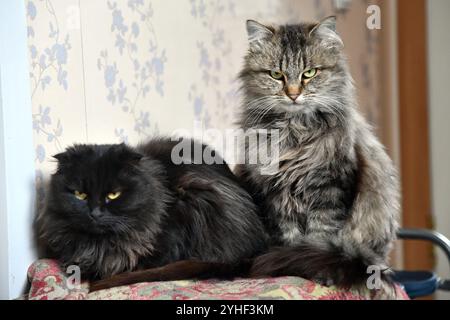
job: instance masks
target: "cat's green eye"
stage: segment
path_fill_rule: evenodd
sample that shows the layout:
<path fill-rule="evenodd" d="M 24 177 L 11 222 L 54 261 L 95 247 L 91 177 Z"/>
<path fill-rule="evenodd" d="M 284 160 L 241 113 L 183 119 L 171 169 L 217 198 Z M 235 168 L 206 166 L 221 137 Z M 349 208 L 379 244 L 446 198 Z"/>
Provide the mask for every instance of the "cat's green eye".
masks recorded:
<path fill-rule="evenodd" d="M 317 68 L 313 68 L 308 70 L 303 73 L 303 77 L 306 79 L 309 79 L 315 77 L 317 74 L 318 69 Z"/>
<path fill-rule="evenodd" d="M 121 194 L 121 192 L 119 191 L 115 191 L 117 192 L 114 192 L 107 194 L 107 198 L 110 200 L 114 200 L 118 198 Z"/>
<path fill-rule="evenodd" d="M 279 80 L 283 78 L 283 73 L 275 70 L 274 70 L 270 71 L 270 73 L 271 77 L 277 80 Z"/>
<path fill-rule="evenodd" d="M 87 194 L 82 192 L 76 191 L 74 191 L 74 194 L 76 198 L 83 201 L 87 199 Z"/>

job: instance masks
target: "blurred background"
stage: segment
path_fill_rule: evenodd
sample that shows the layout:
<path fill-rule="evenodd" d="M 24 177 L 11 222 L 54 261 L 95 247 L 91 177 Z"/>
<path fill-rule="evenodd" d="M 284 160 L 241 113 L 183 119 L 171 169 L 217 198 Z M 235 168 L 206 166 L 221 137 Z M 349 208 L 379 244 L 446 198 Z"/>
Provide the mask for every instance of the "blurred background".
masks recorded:
<path fill-rule="evenodd" d="M 31 113 L 32 128 L 34 189 L 37 206 L 29 211 L 41 210 L 45 192 L 42 184 L 55 167 L 51 157 L 72 143 L 138 143 L 155 134 L 171 134 L 175 129 L 214 128 L 222 130 L 234 127 L 234 120 L 239 107 L 239 84 L 236 79 L 247 48 L 246 19 L 254 19 L 264 23 L 296 23 L 300 21 L 317 21 L 329 15 L 338 16 L 338 32 L 343 38 L 356 87 L 361 110 L 374 128 L 401 172 L 403 195 L 402 226 L 437 230 L 450 237 L 450 147 L 450 92 L 447 88 L 450 82 L 450 0 L 183 0 L 177 1 L 137 0 L 25 0 L 22 4 L 27 60 L 27 86 L 24 94 Z M 398 244 L 393 256 L 394 264 L 397 268 L 435 270 L 443 276 L 450 277 L 449 264 L 442 254 L 423 242 L 410 241 Z M 24 268 L 34 254 L 23 254 L 22 264 L 14 269 L 9 265 L 11 275 L 18 281 L 26 275 Z M 33 250 L 14 241 L 7 249 L 20 252 Z M 10 224 L 3 228 L 20 235 L 28 230 Z M 7 16 L 7 0 L 0 5 L 1 14 Z M 5 248 L 0 261 L 6 266 L 7 252 Z M 6 210 L 0 216 L 5 222 L 11 213 Z M 438 293 L 435 298 L 450 298 L 448 294 Z M 0 64 L 11 62 L 3 57 Z"/>

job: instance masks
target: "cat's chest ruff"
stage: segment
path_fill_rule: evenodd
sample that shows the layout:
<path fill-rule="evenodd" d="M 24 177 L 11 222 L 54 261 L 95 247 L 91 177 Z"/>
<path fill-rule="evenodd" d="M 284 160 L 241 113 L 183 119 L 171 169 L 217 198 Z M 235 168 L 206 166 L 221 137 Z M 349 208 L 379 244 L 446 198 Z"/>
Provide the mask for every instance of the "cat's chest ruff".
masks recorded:
<path fill-rule="evenodd" d="M 330 132 L 326 133 L 316 133 L 294 127 L 287 127 L 280 130 L 276 137 L 270 137 L 271 154 L 266 153 L 267 148 L 258 149 L 258 159 L 269 159 L 265 163 L 261 163 L 260 168 L 260 173 L 267 176 L 271 180 L 279 180 L 274 182 L 278 185 L 283 181 L 290 183 L 296 180 L 303 180 L 302 177 L 311 175 L 311 172 L 320 170 L 334 165 L 340 154 L 345 153 L 348 146 L 338 137 Z M 273 149 L 275 145 L 276 149 Z"/>
<path fill-rule="evenodd" d="M 281 150 L 278 157 L 270 159 L 270 163 L 266 165 L 262 164 L 259 169 L 259 172 L 270 185 L 279 188 L 290 188 L 304 184 L 306 184 L 314 171 L 321 170 L 322 167 L 326 167 L 329 160 L 312 147 L 308 146 L 307 147 L 300 146 Z"/>
<path fill-rule="evenodd" d="M 154 249 L 152 242 L 146 239 L 141 235 L 135 235 L 135 239 L 124 239 L 124 237 L 119 237 L 115 236 L 98 239 L 86 238 L 84 241 L 80 240 L 78 245 L 73 254 L 73 262 L 77 264 L 88 266 L 91 268 L 94 266 L 97 274 L 102 277 L 112 276 L 119 273 L 133 271 L 138 265 L 141 258 L 151 255 Z"/>

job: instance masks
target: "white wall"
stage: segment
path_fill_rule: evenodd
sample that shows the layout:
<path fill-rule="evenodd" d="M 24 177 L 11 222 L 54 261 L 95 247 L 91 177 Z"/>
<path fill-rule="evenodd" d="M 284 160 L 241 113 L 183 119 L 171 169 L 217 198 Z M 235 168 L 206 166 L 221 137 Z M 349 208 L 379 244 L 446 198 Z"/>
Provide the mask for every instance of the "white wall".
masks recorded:
<path fill-rule="evenodd" d="M 428 28 L 429 50 L 429 89 L 431 142 L 432 186 L 432 200 L 435 223 L 435 229 L 450 238 L 450 91 L 449 87 L 450 83 L 450 20 L 447 18 L 450 13 L 450 1 L 446 0 L 428 0 Z M 450 278 L 450 273 L 449 264 L 443 254 L 439 250 L 438 259 L 437 272 L 443 277 Z M 450 293 L 444 293 L 440 292 L 437 298 L 444 299 L 450 299 Z"/>
<path fill-rule="evenodd" d="M 27 53 L 27 33 L 24 2 L 15 0 L 1 0 L 0 5 L 0 299 L 9 299 L 19 297 L 26 283 L 26 271 L 33 259 L 31 224 L 34 205 L 34 156 L 32 140 L 31 107 Z"/>

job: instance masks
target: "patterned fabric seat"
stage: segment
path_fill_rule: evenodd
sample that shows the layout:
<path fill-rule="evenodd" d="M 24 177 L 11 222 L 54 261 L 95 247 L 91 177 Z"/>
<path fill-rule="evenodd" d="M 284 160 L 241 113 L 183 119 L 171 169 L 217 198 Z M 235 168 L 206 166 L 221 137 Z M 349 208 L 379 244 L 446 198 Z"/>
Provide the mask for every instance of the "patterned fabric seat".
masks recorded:
<path fill-rule="evenodd" d="M 42 259 L 37 261 L 30 266 L 28 272 L 31 288 L 25 299 L 36 300 L 62 299 L 79 300 L 87 299 L 92 300 L 104 299 L 121 300 L 125 299 L 138 300 L 179 300 L 202 299 L 238 300 L 245 299 L 270 299 L 293 300 L 357 300 L 386 299 L 385 294 L 380 291 L 372 291 L 358 292 L 354 290 L 345 291 L 332 287 L 325 287 L 304 279 L 296 277 L 286 277 L 259 279 L 238 279 L 231 281 L 207 280 L 198 281 L 192 280 L 141 283 L 88 293 L 89 283 L 82 283 L 79 288 L 72 289 L 67 285 L 68 276 L 60 268 L 55 260 Z M 397 286 L 397 298 L 401 300 L 408 299 L 407 295 Z"/>

